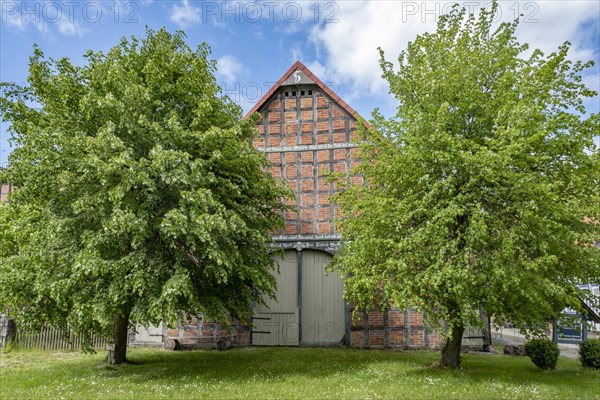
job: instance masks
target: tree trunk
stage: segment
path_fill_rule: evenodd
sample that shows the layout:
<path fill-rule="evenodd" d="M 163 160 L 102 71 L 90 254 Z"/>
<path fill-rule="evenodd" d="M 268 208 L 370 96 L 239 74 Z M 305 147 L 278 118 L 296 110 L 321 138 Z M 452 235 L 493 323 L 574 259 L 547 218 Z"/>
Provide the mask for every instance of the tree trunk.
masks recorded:
<path fill-rule="evenodd" d="M 127 362 L 126 355 L 127 350 L 128 328 L 130 310 L 128 309 L 121 315 L 117 315 L 114 320 L 114 334 L 113 345 L 109 347 L 108 356 L 108 364 L 115 365 L 122 364 Z"/>
<path fill-rule="evenodd" d="M 460 354 L 462 341 L 462 337 L 464 332 L 464 327 L 462 323 L 459 325 L 453 326 L 452 331 L 452 337 L 447 340 L 442 350 L 441 365 L 446 367 L 453 368 L 460 368 Z"/>

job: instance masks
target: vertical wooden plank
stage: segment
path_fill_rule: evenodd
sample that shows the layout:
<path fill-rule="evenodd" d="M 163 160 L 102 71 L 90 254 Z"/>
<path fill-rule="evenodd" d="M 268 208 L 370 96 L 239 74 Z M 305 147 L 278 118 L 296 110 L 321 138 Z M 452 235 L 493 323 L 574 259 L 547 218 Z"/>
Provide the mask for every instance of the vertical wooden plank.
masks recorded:
<path fill-rule="evenodd" d="M 289 250 L 284 253 L 283 258 L 277 256 L 276 261 L 279 266 L 280 274 L 274 273 L 276 281 L 276 291 L 277 301 L 269 298 L 264 298 L 266 306 L 256 305 L 254 309 L 254 314 L 255 318 L 254 323 L 256 327 L 253 331 L 252 342 L 255 345 L 293 346 L 298 345 L 298 332 L 297 275 L 297 254 L 296 250 Z"/>
<path fill-rule="evenodd" d="M 297 297 L 298 319 L 298 340 L 301 344 L 303 340 L 303 306 L 302 308 L 303 298 L 303 253 L 301 249 L 297 249 L 297 261 L 296 265 L 297 273 L 297 288 L 296 286 L 297 293 Z"/>
<path fill-rule="evenodd" d="M 321 297 L 321 290 L 316 290 L 315 275 L 315 265 L 314 252 L 310 250 L 305 250 L 303 255 L 304 261 L 302 264 L 302 278 L 304 282 L 302 286 L 303 294 L 303 301 L 300 307 L 302 308 L 302 338 L 304 343 L 314 343 L 319 341 L 319 330 L 321 322 L 315 315 L 315 306 L 323 301 Z"/>
<path fill-rule="evenodd" d="M 302 274 L 303 283 L 302 287 L 303 293 L 301 307 L 301 314 L 302 318 L 301 325 L 303 330 L 302 335 L 303 343 L 314 343 L 318 341 L 320 320 L 315 316 L 315 304 L 323 302 L 320 297 L 321 291 L 315 291 L 315 276 L 314 269 L 315 267 L 314 252 L 309 250 L 305 250 L 303 255 Z"/>
<path fill-rule="evenodd" d="M 343 298 L 343 282 L 337 273 L 326 274 L 326 267 L 332 261 L 332 256 L 325 252 L 314 250 L 304 250 L 302 268 L 302 310 L 303 342 L 309 344 L 340 343 L 344 337 L 346 322 L 346 310 Z"/>

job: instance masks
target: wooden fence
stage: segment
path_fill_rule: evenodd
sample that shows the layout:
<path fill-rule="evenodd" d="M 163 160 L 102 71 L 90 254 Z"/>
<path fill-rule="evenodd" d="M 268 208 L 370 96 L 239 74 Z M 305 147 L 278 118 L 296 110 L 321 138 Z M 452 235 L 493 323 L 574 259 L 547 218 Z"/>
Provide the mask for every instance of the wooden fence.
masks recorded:
<path fill-rule="evenodd" d="M 44 326 L 39 333 L 33 333 L 27 332 L 17 329 L 17 334 L 14 342 L 20 347 L 28 349 L 53 350 L 81 350 L 83 339 L 82 335 L 75 335 L 74 331 L 68 330 L 67 332 L 48 326 Z M 104 349 L 108 343 L 106 339 L 99 338 L 92 335 L 92 345 L 94 349 Z"/>

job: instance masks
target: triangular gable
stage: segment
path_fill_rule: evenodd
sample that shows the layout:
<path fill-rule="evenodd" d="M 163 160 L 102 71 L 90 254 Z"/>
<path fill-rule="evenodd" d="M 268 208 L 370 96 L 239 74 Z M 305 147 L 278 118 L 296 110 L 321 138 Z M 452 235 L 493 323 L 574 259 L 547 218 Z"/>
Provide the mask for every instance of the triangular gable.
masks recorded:
<path fill-rule="evenodd" d="M 281 86 L 292 86 L 302 84 L 315 84 L 314 80 L 313 80 L 302 70 L 298 68 L 291 74 L 282 82 Z"/>
<path fill-rule="evenodd" d="M 304 84 L 315 84 L 341 108 L 347 112 L 350 115 L 358 119 L 360 115 L 336 94 L 315 75 L 303 64 L 297 60 L 254 106 L 244 117 L 243 119 L 245 119 L 260 109 L 280 87 L 285 86 Z"/>

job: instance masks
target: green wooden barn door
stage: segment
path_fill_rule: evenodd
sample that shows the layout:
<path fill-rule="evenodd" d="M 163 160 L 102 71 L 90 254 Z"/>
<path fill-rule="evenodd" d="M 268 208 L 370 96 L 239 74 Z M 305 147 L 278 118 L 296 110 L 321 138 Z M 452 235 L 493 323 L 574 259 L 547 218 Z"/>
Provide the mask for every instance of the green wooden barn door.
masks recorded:
<path fill-rule="evenodd" d="M 301 314 L 302 344 L 311 345 L 331 345 L 340 343 L 344 337 L 345 329 L 345 310 L 343 296 L 343 282 L 339 275 L 334 272 L 327 274 L 326 267 L 332 261 L 332 256 L 322 251 L 303 250 L 302 255 Z"/>
<path fill-rule="evenodd" d="M 277 283 L 276 295 L 278 300 L 266 299 L 266 306 L 257 305 L 254 314 L 252 340 L 252 345 L 275 346 L 295 346 L 299 345 L 298 325 L 298 266 L 297 251 L 288 249 L 282 256 L 275 257 L 281 273 L 275 275 Z"/>

